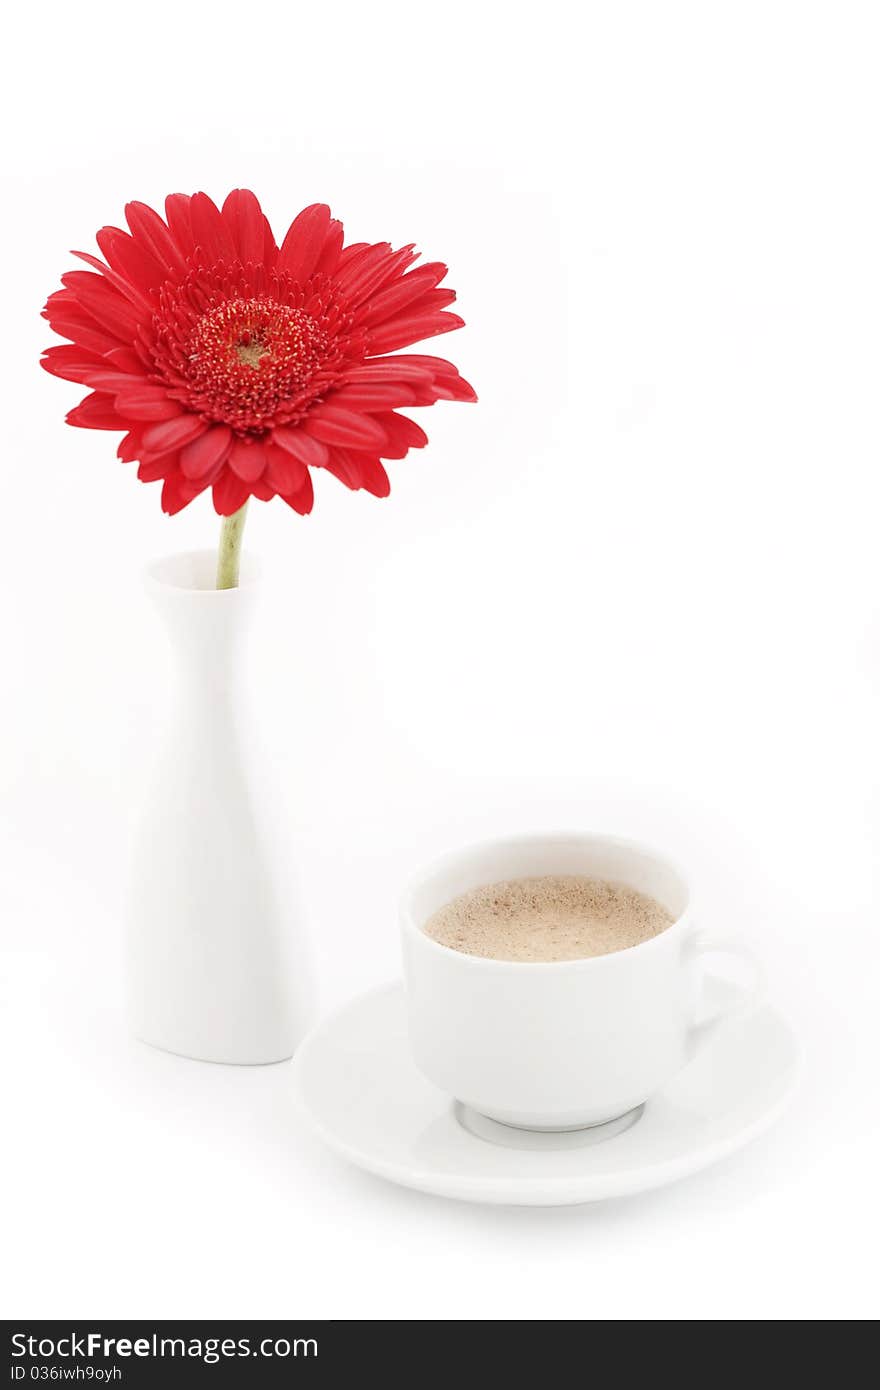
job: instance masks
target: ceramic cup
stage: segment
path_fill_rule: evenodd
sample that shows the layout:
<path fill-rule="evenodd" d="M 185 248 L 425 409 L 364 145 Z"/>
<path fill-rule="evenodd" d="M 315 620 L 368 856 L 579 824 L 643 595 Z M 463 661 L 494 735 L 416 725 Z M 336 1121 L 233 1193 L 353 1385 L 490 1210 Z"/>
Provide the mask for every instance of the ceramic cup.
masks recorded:
<path fill-rule="evenodd" d="M 416 1065 L 430 1081 L 473 1110 L 503 1124 L 538 1130 L 578 1129 L 606 1123 L 639 1107 L 695 1055 L 708 1037 L 730 1014 L 752 1006 L 758 986 L 758 969 L 744 946 L 699 930 L 692 914 L 690 886 L 683 872 L 655 851 L 618 838 L 579 833 L 514 838 L 471 847 L 445 856 L 420 875 L 405 894 L 401 908 L 402 941 L 410 1036 Z M 649 941 L 607 955 L 559 962 L 515 962 L 473 957 L 434 942 L 422 929 L 434 912 L 457 896 L 479 886 L 515 877 L 583 874 L 622 884 L 655 897 L 675 918 L 671 926 Z M 709 1020 L 696 1021 L 701 957 L 709 953 L 745 958 L 753 985 L 736 993 L 736 1002 Z"/>

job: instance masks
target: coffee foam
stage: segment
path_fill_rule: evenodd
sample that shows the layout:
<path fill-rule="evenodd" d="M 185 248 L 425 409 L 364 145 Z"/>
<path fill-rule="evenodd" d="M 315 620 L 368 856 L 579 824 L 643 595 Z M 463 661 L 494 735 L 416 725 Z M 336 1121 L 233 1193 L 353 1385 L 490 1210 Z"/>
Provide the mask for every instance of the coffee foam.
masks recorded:
<path fill-rule="evenodd" d="M 440 944 L 466 954 L 491 959 L 528 962 L 563 961 L 604 955 L 644 943 L 670 926 L 675 919 L 658 901 L 629 887 L 582 875 L 554 875 L 509 880 L 482 886 L 451 901 L 432 916 L 424 927 L 425 933 Z"/>

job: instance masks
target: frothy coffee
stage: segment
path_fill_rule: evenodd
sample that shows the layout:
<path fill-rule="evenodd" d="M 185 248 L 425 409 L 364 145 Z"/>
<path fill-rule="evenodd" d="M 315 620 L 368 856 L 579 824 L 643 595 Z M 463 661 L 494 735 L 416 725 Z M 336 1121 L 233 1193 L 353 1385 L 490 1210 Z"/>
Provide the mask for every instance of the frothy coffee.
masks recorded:
<path fill-rule="evenodd" d="M 623 885 L 581 875 L 553 875 L 514 879 L 482 886 L 451 901 L 429 918 L 424 932 L 438 943 L 465 954 L 499 960 L 530 962 L 564 961 L 604 955 L 641 944 L 671 926 L 674 917 L 656 899 Z"/>

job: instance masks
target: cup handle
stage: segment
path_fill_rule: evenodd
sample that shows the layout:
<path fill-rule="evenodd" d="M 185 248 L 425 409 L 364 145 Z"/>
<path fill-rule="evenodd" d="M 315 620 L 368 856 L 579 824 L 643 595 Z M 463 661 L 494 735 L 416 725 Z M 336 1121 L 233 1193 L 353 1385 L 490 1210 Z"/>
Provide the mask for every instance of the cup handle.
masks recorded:
<path fill-rule="evenodd" d="M 687 1040 L 688 1060 L 693 1059 L 727 1022 L 752 1012 L 762 1000 L 764 992 L 764 971 L 755 954 L 739 940 L 698 929 L 685 945 L 683 958 L 685 963 L 700 961 L 711 955 L 726 956 L 746 965 L 751 973 L 751 981 L 745 986 L 733 986 L 734 996 L 729 1003 L 720 1005 L 710 1016 L 691 1026 Z"/>

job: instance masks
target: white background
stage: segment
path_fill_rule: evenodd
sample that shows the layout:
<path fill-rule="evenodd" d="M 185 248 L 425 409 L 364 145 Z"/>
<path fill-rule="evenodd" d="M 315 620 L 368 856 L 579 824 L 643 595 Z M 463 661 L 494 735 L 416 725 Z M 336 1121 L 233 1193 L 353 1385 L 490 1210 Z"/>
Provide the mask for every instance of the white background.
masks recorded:
<path fill-rule="evenodd" d="M 400 4 L 280 5 L 15 7 L 4 76 L 3 511 L 0 526 L 2 817 L 2 1311 L 6 1316 L 259 1316 L 642 1319 L 866 1318 L 876 1313 L 878 834 L 880 230 L 878 39 L 873 4 Z M 760 943 L 774 996 L 802 1036 L 806 1080 L 785 1121 L 738 1157 L 664 1192 L 575 1210 L 478 1209 L 394 1189 L 335 1160 L 291 1116 L 285 1067 L 228 1070 L 164 1056 L 129 1040 L 119 997 L 128 838 L 164 697 L 166 652 L 138 586 L 142 565 L 156 554 L 215 543 L 218 523 L 205 496 L 173 520 L 114 454 L 116 436 L 64 425 L 79 390 L 38 370 L 42 302 L 102 223 L 119 223 L 124 201 L 204 188 L 218 199 L 236 184 L 255 188 L 280 234 L 303 204 L 327 199 L 353 239 L 417 240 L 428 258 L 448 260 L 467 328 L 437 345 L 476 385 L 482 401 L 421 412 L 431 447 L 391 466 L 392 498 L 380 502 L 319 477 L 315 513 L 303 521 L 279 503 L 252 506 L 246 541 L 267 569 L 266 602 L 252 652 L 278 772 L 295 808 L 289 835 L 301 865 L 327 1009 L 398 971 L 394 900 L 405 875 L 433 852 L 483 834 L 543 826 L 594 826 L 651 837 L 694 865 L 710 917 Z"/>

